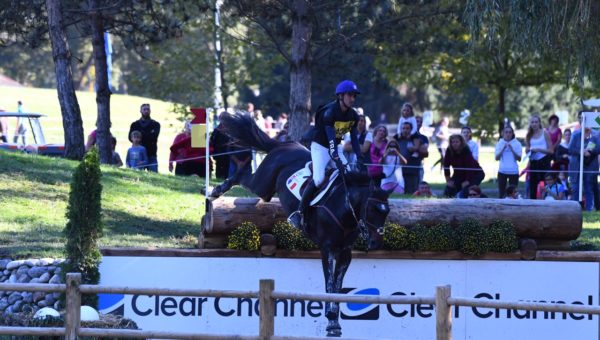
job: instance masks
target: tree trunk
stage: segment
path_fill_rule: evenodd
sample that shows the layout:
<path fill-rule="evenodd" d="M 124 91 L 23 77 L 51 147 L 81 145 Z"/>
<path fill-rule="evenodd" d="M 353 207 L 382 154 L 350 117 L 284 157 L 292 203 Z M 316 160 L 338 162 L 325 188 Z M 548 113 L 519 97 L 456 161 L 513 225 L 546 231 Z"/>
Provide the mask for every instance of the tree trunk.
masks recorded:
<path fill-rule="evenodd" d="M 294 0 L 293 3 L 292 45 L 290 69 L 290 98 L 289 102 L 290 108 L 290 136 L 294 141 L 298 141 L 308 129 L 311 106 L 311 68 L 312 58 L 310 48 L 310 44 L 312 33 L 312 28 L 309 19 L 309 14 L 311 3 L 309 0 Z"/>
<path fill-rule="evenodd" d="M 582 213 L 579 203 L 574 201 L 485 199 L 447 199 L 427 200 L 405 199 L 389 199 L 390 213 L 387 220 L 405 226 L 412 226 L 417 224 L 432 226 L 442 222 L 447 222 L 454 226 L 458 225 L 467 218 L 475 218 L 485 226 L 496 220 L 503 220 L 512 222 L 519 236 L 539 240 L 573 240 L 580 236 L 582 229 Z M 270 202 L 265 202 L 256 198 L 244 198 L 222 197 L 212 202 L 205 217 L 202 222 L 202 232 L 206 234 L 228 234 L 243 222 L 252 222 L 262 231 L 270 231 L 274 223 L 278 221 L 285 221 L 287 217 L 280 205 L 278 199 L 274 199 Z"/>
<path fill-rule="evenodd" d="M 501 139 L 502 136 L 502 131 L 504 127 L 504 123 L 505 113 L 506 109 L 505 108 L 506 88 L 500 85 L 497 86 L 498 92 L 498 98 L 499 102 L 498 109 L 499 135 Z"/>
<path fill-rule="evenodd" d="M 71 56 L 65 32 L 62 26 L 63 20 L 60 0 L 46 0 L 46 4 L 48 15 L 48 25 L 57 82 L 57 91 L 60 105 L 63 124 L 65 148 L 65 157 L 74 160 L 81 160 L 85 152 L 84 145 L 84 140 L 81 114 L 74 87 L 70 60 Z"/>
<path fill-rule="evenodd" d="M 92 30 L 92 41 L 95 70 L 95 81 L 97 112 L 97 119 L 96 123 L 97 131 L 97 137 L 96 144 L 99 150 L 100 158 L 100 162 L 104 164 L 110 164 L 112 156 L 112 146 L 110 130 L 111 123 L 110 120 L 110 97 L 111 93 L 108 82 L 108 71 L 106 57 L 104 33 L 104 22 L 101 12 L 95 9 L 99 7 L 96 0 L 89 0 L 90 18 L 90 26 Z"/>

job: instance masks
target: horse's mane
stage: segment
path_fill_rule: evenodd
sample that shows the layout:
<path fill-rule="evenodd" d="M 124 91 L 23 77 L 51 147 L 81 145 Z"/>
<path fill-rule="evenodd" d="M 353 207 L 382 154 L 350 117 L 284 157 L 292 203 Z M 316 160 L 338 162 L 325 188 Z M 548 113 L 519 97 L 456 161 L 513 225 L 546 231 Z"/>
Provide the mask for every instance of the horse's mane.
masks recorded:
<path fill-rule="evenodd" d="M 258 127 L 252 117 L 238 113 L 233 115 L 223 111 L 219 117 L 220 124 L 219 129 L 233 140 L 233 144 L 242 147 L 247 147 L 254 148 L 261 151 L 268 152 L 282 144 L 282 143 L 270 138 L 267 134 Z"/>

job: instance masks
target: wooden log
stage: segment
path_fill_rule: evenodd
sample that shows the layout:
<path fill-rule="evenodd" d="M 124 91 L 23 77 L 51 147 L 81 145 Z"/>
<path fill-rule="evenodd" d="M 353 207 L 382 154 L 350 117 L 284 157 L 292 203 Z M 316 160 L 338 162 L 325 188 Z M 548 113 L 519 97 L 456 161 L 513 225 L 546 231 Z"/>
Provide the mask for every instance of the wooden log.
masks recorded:
<path fill-rule="evenodd" d="M 261 254 L 265 256 L 274 256 L 276 252 L 277 248 L 276 240 L 274 236 L 274 235 L 266 233 L 260 236 L 260 238 Z"/>
<path fill-rule="evenodd" d="M 513 222 L 519 238 L 526 238 L 563 241 L 576 239 L 580 235 L 582 228 L 582 213 L 579 203 L 574 201 L 514 200 L 484 198 L 482 199 L 391 199 L 388 221 L 407 226 L 418 224 L 430 226 L 444 221 L 456 226 L 468 218 L 475 218 L 483 224 L 488 224 L 498 219 Z M 243 222 L 248 221 L 255 223 L 262 232 L 269 232 L 276 221 L 283 221 L 287 219 L 276 197 L 270 202 L 264 202 L 257 198 L 244 198 L 222 197 L 210 203 L 208 209 L 210 217 L 203 219 L 202 228 L 202 234 L 228 234 Z"/>
<path fill-rule="evenodd" d="M 535 240 L 528 238 L 524 238 L 519 240 L 519 249 L 521 254 L 521 258 L 524 260 L 534 260 L 536 256 L 537 250 L 537 243 Z"/>

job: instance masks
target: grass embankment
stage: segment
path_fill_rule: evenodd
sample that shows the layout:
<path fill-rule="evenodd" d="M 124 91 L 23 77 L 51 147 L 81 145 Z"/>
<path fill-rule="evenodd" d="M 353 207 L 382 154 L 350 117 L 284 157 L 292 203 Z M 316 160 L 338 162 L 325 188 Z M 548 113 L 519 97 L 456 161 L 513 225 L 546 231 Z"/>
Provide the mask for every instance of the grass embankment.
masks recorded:
<path fill-rule="evenodd" d="M 164 247 L 191 248 L 196 245 L 204 201 L 200 191 L 203 183 L 200 179 L 192 177 L 184 178 L 102 166 L 102 178 L 103 192 L 102 205 L 105 224 L 104 235 L 101 240 L 101 246 L 138 247 Z M 62 257 L 64 245 L 62 231 L 66 223 L 65 212 L 69 194 L 72 172 L 78 163 L 68 160 L 0 151 L 0 256 L 17 258 L 32 257 Z"/>

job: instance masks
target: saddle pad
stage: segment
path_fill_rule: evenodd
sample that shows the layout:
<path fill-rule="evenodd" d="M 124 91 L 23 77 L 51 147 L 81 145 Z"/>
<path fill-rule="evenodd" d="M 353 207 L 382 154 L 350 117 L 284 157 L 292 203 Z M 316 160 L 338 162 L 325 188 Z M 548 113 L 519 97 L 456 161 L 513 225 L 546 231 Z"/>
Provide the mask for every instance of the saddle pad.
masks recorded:
<path fill-rule="evenodd" d="M 300 200 L 302 196 L 300 190 L 305 183 L 311 178 L 312 174 L 309 168 L 310 161 L 306 167 L 299 170 L 290 176 L 286 182 L 286 186 L 291 193 L 299 200 Z M 328 191 L 337 177 L 340 172 L 336 169 L 329 177 L 328 183 L 317 194 L 310 203 L 311 207 L 312 206 L 319 202 Z"/>

